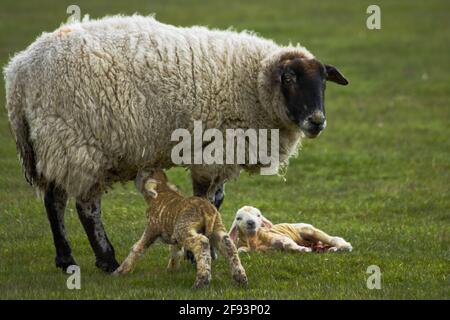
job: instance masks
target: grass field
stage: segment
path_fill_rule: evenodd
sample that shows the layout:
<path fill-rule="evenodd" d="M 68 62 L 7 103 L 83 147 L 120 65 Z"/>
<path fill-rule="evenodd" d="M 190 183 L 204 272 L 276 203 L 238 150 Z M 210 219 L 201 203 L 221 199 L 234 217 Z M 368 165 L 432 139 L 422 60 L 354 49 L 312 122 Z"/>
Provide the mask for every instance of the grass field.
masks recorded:
<path fill-rule="evenodd" d="M 93 255 L 76 214 L 73 201 L 69 202 L 66 223 L 75 258 L 82 268 L 82 290 L 66 289 L 67 276 L 54 267 L 54 249 L 43 205 L 22 177 L 4 107 L 0 107 L 0 299 L 70 298 L 79 299 L 125 298 L 138 299 L 318 299 L 363 299 L 450 298 L 449 272 L 450 268 L 450 105 L 450 55 L 450 1 L 375 1 L 381 6 L 382 30 L 366 29 L 366 7 L 374 1 L 218 1 L 80 1 L 34 1 L 2 0 L 0 6 L 0 64 L 4 65 L 13 53 L 23 49 L 43 31 L 53 30 L 67 17 L 66 9 L 69 4 L 78 3 L 82 12 L 94 17 L 117 13 L 156 13 L 159 20 L 178 25 L 199 24 L 222 28 L 251 29 L 282 44 L 301 42 L 321 60 L 339 67 L 351 82 L 348 87 L 328 86 L 327 99 L 328 128 L 318 139 L 305 142 L 299 156 L 292 161 L 285 178 L 242 175 L 240 179 L 227 185 L 227 195 L 222 211 L 226 225 L 230 226 L 236 209 L 245 204 L 257 205 L 273 222 L 309 222 L 333 234 L 341 235 L 353 244 L 354 252 L 342 254 L 309 254 L 299 255 L 276 253 L 243 255 L 242 260 L 249 276 L 250 286 L 246 289 L 238 288 L 231 281 L 224 258 L 213 263 L 213 279 L 209 289 L 193 291 L 194 269 L 186 262 L 177 274 L 165 271 L 168 248 L 159 244 L 151 249 L 132 275 L 122 278 L 111 278 L 95 268 Z M 132 244 L 140 235 L 145 225 L 144 202 L 129 183 L 124 186 L 118 185 L 102 199 L 104 222 L 119 259 L 123 259 Z M 382 273 L 382 290 L 369 290 L 366 286 L 368 265 L 379 265 Z M 188 174 L 179 168 L 169 172 L 170 177 L 187 194 L 191 193 Z M 0 102 L 4 104 L 4 82 L 0 86 Z"/>

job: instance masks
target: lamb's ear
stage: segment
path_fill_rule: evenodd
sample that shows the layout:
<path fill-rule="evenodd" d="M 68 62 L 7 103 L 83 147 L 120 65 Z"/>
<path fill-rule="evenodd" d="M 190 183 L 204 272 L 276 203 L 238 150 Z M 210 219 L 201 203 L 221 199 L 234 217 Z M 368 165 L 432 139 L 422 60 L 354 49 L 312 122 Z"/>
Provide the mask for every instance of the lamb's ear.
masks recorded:
<path fill-rule="evenodd" d="M 159 195 L 158 194 L 156 190 L 157 185 L 157 181 L 153 179 L 149 179 L 145 182 L 144 189 L 145 194 L 153 198 L 155 198 Z"/>
<path fill-rule="evenodd" d="M 238 228 L 236 220 L 234 220 L 231 228 L 229 232 L 229 235 L 233 242 L 236 242 L 238 233 Z"/>
<path fill-rule="evenodd" d="M 263 216 L 261 216 L 262 226 L 269 228 L 273 227 L 273 223 L 269 220 Z"/>
<path fill-rule="evenodd" d="M 349 82 L 337 68 L 331 65 L 326 65 L 325 63 L 325 66 L 327 74 L 327 80 L 330 81 L 334 82 L 341 85 L 347 85 Z"/>

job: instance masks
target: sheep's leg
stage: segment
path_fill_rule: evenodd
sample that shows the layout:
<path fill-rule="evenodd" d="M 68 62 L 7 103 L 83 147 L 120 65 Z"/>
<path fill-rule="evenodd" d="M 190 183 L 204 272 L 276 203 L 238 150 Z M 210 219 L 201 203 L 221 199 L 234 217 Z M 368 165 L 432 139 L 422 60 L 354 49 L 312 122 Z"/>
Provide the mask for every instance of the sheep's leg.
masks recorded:
<path fill-rule="evenodd" d="M 67 195 L 65 191 L 57 187 L 52 182 L 47 189 L 44 196 L 44 202 L 49 222 L 51 227 L 56 253 L 55 261 L 56 267 L 60 268 L 64 271 L 71 265 L 77 265 L 71 254 L 71 249 L 68 241 L 66 237 L 64 222 L 64 216 L 67 199 Z"/>
<path fill-rule="evenodd" d="M 231 239 L 223 226 L 220 226 L 218 230 L 214 232 L 212 239 L 213 245 L 217 247 L 221 253 L 227 260 L 229 264 L 233 278 L 237 283 L 245 285 L 248 283 L 248 280 L 244 269 L 242 265 L 235 245 Z"/>
<path fill-rule="evenodd" d="M 309 224 L 296 224 L 296 228 L 299 230 L 300 236 L 304 239 L 308 241 L 317 242 L 321 242 L 326 245 L 330 246 L 329 251 L 352 251 L 352 245 L 343 239 L 343 238 L 331 236 L 321 230 L 316 228 Z"/>
<path fill-rule="evenodd" d="M 125 274 L 131 272 L 134 268 L 139 258 L 145 251 L 157 238 L 158 234 L 147 227 L 144 232 L 140 239 L 133 246 L 128 256 L 127 257 L 114 273 L 116 275 L 121 274 Z"/>
<path fill-rule="evenodd" d="M 210 246 L 209 241 L 207 237 L 200 234 L 194 233 L 185 239 L 184 243 L 184 247 L 192 252 L 195 258 L 196 262 L 196 266 L 197 272 L 196 279 L 194 285 L 195 288 L 199 288 L 204 287 L 208 285 L 211 279 L 211 263 Z"/>
<path fill-rule="evenodd" d="M 119 265 L 115 257 L 115 252 L 113 247 L 108 238 L 101 220 L 101 195 L 88 200 L 76 199 L 76 206 L 79 218 L 84 228 L 96 257 L 96 266 L 102 270 L 109 273 L 117 269 Z"/>
<path fill-rule="evenodd" d="M 175 270 L 179 268 L 180 266 L 180 260 L 183 254 L 183 250 L 181 249 L 176 245 L 170 245 L 170 257 L 169 262 L 167 268 L 169 270 Z"/>

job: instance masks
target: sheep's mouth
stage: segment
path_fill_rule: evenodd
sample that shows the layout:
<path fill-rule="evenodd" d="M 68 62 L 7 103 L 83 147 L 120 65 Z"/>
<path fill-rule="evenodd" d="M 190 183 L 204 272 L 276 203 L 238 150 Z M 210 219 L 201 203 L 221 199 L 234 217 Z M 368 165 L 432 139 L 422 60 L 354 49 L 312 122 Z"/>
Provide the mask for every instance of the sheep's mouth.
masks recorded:
<path fill-rule="evenodd" d="M 307 138 L 312 139 L 313 139 L 320 135 L 321 132 L 325 129 L 326 125 L 326 123 L 325 123 L 321 125 L 315 125 L 310 123 L 306 123 L 305 125 L 304 121 L 300 126 L 300 128 L 303 133 Z"/>
<path fill-rule="evenodd" d="M 302 130 L 305 136 L 310 139 L 313 139 L 320 135 L 320 133 L 323 131 L 321 130 L 311 130 L 313 131 Z"/>

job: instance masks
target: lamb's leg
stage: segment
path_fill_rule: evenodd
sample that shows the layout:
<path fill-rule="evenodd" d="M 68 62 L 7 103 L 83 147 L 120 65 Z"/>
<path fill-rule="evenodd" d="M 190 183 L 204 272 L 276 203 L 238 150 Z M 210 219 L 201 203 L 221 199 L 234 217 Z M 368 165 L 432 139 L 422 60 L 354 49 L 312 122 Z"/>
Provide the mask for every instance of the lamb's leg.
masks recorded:
<path fill-rule="evenodd" d="M 194 196 L 202 197 L 207 198 L 214 204 L 217 209 L 219 209 L 224 200 L 225 193 L 224 190 L 224 183 L 220 183 L 216 184 L 216 190 L 213 198 L 209 197 L 208 192 L 213 182 L 209 180 L 205 180 L 195 177 L 195 174 L 192 175 L 193 191 Z M 196 261 L 194 256 L 192 252 L 186 249 L 185 254 L 185 258 L 195 265 Z M 214 261 L 218 257 L 213 247 L 211 247 L 211 256 Z"/>
<path fill-rule="evenodd" d="M 136 263 L 139 258 L 145 251 L 157 238 L 158 234 L 153 231 L 148 227 L 147 227 L 144 232 L 140 239 L 133 246 L 128 256 L 127 257 L 114 273 L 116 275 L 121 274 L 125 274 L 131 272 L 134 268 Z"/>
<path fill-rule="evenodd" d="M 294 252 L 310 252 L 313 250 L 310 248 L 298 245 L 296 242 L 291 239 L 287 237 L 275 237 L 271 240 L 271 244 L 274 249 L 278 249 L 283 250 Z"/>
<path fill-rule="evenodd" d="M 329 251 L 352 251 L 352 245 L 343 239 L 343 238 L 331 236 L 321 230 L 316 228 L 309 224 L 296 224 L 296 228 L 300 231 L 300 236 L 306 240 L 314 242 L 318 242 L 319 241 L 326 245 L 330 246 Z"/>
<path fill-rule="evenodd" d="M 110 273 L 117 269 L 119 265 L 115 258 L 115 251 L 108 238 L 103 226 L 101 219 L 101 195 L 88 200 L 84 200 L 80 198 L 76 200 L 76 206 L 79 218 L 83 226 L 96 257 L 96 266 L 106 272 Z"/>
<path fill-rule="evenodd" d="M 242 265 L 235 245 L 231 239 L 223 226 L 220 226 L 214 233 L 212 239 L 213 245 L 218 248 L 221 253 L 227 260 L 229 264 L 231 270 L 232 276 L 235 281 L 240 284 L 247 285 L 248 281 L 245 271 Z"/>
<path fill-rule="evenodd" d="M 68 241 L 66 237 L 64 222 L 64 216 L 67 199 L 67 195 L 65 191 L 51 183 L 45 192 L 44 201 L 48 219 L 51 227 L 56 254 L 55 261 L 56 267 L 60 268 L 64 271 L 71 265 L 77 265 L 71 254 L 71 249 Z"/>
<path fill-rule="evenodd" d="M 170 257 L 167 269 L 171 270 L 175 270 L 179 268 L 180 266 L 180 260 L 183 254 L 183 250 L 181 249 L 176 245 L 170 245 Z"/>
<path fill-rule="evenodd" d="M 208 285 L 211 279 L 211 263 L 210 246 L 209 241 L 207 237 L 200 234 L 194 233 L 185 239 L 184 243 L 184 247 L 192 252 L 195 258 L 196 262 L 196 266 L 197 272 L 196 279 L 194 285 L 195 288 L 199 288 L 204 287 Z"/>

